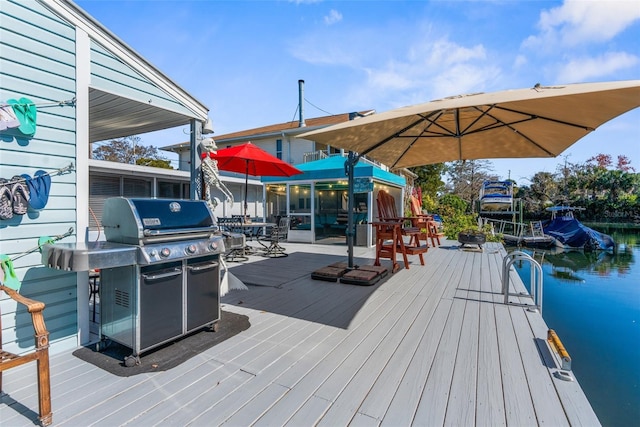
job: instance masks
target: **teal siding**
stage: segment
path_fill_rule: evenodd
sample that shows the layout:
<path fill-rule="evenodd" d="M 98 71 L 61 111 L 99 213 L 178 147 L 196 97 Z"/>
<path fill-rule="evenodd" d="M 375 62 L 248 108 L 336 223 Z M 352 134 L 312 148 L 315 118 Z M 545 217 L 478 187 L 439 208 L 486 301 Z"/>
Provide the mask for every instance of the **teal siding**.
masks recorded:
<path fill-rule="evenodd" d="M 16 137 L 13 133 L 0 132 L 0 177 L 8 179 L 15 175 L 26 174 L 33 175 L 39 168 L 52 173 L 76 161 L 76 109 L 72 106 L 59 106 L 57 102 L 72 99 L 75 95 L 75 28 L 62 20 L 38 2 L 31 0 L 1 0 L 0 5 L 0 103 L 12 98 L 27 97 L 37 105 L 37 130 L 33 138 Z M 54 352 L 57 347 L 75 345 L 77 340 L 77 295 L 76 274 L 56 271 L 43 267 L 39 252 L 15 259 L 14 266 L 22 283 L 21 294 L 46 303 L 45 318 Z M 53 175 L 49 199 L 45 208 L 39 211 L 30 210 L 25 216 L 15 216 L 10 220 L 0 220 L 0 252 L 14 257 L 37 246 L 38 237 L 62 234 L 72 227 L 76 228 L 76 178 L 74 172 L 61 175 Z M 23 351 L 33 347 L 33 332 L 30 326 L 30 316 L 22 310 L 16 311 L 15 302 L 0 294 L 4 346 L 11 350 Z M 73 236 L 65 241 L 74 241 Z"/>
<path fill-rule="evenodd" d="M 91 87 L 110 93 L 121 95 L 127 98 L 144 103 L 148 103 L 161 108 L 191 116 L 193 112 L 186 108 L 182 104 L 159 88 L 153 83 L 119 59 L 96 42 L 92 40 L 91 47 Z"/>

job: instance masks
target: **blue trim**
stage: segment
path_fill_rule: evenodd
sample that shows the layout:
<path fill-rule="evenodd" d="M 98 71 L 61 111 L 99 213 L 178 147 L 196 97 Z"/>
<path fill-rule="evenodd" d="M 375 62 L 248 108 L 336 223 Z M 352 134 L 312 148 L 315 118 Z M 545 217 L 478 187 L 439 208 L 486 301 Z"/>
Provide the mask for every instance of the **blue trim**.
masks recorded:
<path fill-rule="evenodd" d="M 347 157 L 337 156 L 332 156 L 325 159 L 294 165 L 304 173 L 287 178 L 279 177 L 261 177 L 262 183 L 275 183 L 301 181 L 329 180 L 334 179 L 346 179 L 344 164 Z M 378 167 L 360 160 L 354 169 L 354 177 L 366 177 L 401 187 L 407 186 L 405 178 L 386 171 Z"/>

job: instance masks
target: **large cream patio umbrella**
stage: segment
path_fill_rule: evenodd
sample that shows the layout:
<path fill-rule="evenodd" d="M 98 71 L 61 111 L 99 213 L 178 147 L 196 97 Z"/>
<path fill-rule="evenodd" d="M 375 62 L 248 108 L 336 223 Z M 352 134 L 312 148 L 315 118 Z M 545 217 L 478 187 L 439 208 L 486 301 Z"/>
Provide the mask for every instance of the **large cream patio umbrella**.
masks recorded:
<path fill-rule="evenodd" d="M 456 96 L 392 110 L 302 134 L 299 137 L 349 150 L 350 154 L 345 166 L 355 165 L 361 155 L 376 160 L 393 169 L 459 160 L 499 158 L 521 158 L 556 157 L 571 145 L 609 120 L 640 106 L 640 80 L 547 86 L 536 85 L 531 88 Z M 349 247 L 349 267 L 352 267 L 352 241 L 348 233 Z M 348 228 L 351 234 L 352 224 L 350 220 Z M 349 206 L 349 217 L 353 216 Z"/>

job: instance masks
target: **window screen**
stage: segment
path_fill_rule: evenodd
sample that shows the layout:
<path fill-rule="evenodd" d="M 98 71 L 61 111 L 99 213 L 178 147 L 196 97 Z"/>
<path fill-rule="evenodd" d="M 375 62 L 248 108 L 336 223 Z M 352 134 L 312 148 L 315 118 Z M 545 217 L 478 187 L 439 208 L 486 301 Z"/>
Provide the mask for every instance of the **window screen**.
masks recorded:
<path fill-rule="evenodd" d="M 90 175 L 89 182 L 89 229 L 96 230 L 102 217 L 104 201 L 108 198 L 121 196 L 128 197 L 151 197 L 151 181 L 134 178 L 127 178 L 108 176 Z"/>

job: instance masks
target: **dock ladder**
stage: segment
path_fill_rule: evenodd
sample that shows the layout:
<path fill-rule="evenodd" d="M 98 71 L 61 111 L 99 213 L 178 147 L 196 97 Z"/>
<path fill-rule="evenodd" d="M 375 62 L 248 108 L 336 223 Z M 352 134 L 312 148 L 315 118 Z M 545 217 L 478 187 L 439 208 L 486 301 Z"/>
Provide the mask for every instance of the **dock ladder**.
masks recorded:
<path fill-rule="evenodd" d="M 528 309 L 531 311 L 538 311 L 542 314 L 543 290 L 543 278 L 542 267 L 536 260 L 526 253 L 521 251 L 512 251 L 503 259 L 502 280 L 502 292 L 504 296 L 504 303 L 509 305 L 509 296 L 527 297 L 533 300 L 535 306 Z M 510 274 L 512 265 L 518 261 L 528 261 L 531 265 L 530 275 L 531 291 L 528 295 L 526 292 L 517 293 L 509 293 Z"/>

